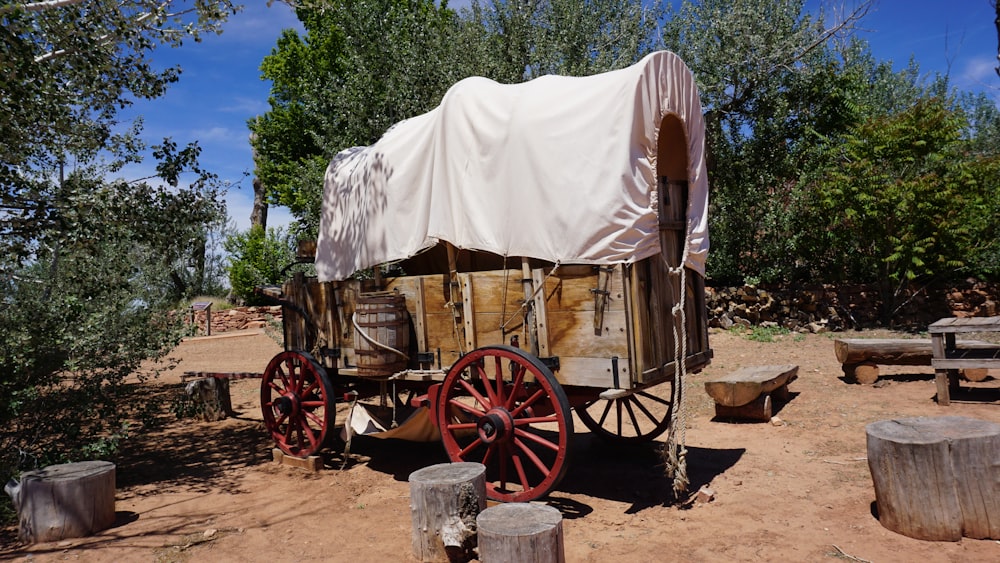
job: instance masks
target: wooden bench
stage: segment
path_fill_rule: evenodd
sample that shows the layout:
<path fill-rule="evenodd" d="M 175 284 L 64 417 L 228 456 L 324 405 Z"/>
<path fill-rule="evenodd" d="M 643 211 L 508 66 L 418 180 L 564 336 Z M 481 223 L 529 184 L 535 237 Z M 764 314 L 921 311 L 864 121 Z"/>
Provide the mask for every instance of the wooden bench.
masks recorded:
<path fill-rule="evenodd" d="M 770 365 L 745 367 L 726 375 L 705 382 L 706 393 L 715 400 L 716 417 L 723 418 L 768 421 L 772 418 L 772 399 L 785 403 L 789 399 L 788 384 L 797 378 L 798 365 Z"/>
<path fill-rule="evenodd" d="M 835 339 L 834 347 L 837 360 L 841 362 L 844 375 L 850 381 L 863 384 L 874 384 L 880 375 L 878 365 L 899 365 L 932 366 L 932 339 Z M 956 343 L 957 347 L 964 349 L 979 349 L 996 348 L 995 344 L 980 341 L 964 340 Z M 987 376 L 987 369 L 965 369 L 962 374 L 968 381 L 983 381 Z"/>

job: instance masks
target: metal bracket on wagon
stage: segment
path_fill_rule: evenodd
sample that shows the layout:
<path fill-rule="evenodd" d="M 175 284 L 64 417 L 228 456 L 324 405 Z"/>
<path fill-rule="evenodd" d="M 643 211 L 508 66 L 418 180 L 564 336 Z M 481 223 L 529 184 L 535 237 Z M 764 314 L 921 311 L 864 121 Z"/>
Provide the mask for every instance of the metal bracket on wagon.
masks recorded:
<path fill-rule="evenodd" d="M 539 357 L 538 359 L 551 371 L 558 371 L 560 368 L 560 360 L 558 356 L 554 356 L 550 357 Z"/>

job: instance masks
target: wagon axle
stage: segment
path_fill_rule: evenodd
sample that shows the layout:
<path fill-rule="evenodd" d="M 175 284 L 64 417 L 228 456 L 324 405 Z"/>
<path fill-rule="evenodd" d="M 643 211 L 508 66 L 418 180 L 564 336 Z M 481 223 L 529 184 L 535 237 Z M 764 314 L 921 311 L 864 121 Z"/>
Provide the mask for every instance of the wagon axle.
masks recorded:
<path fill-rule="evenodd" d="M 513 435 L 515 423 L 514 418 L 507 409 L 500 407 L 494 407 L 488 411 L 485 415 L 477 421 L 477 428 L 480 439 L 486 444 L 491 444 L 498 441 L 509 441 Z"/>

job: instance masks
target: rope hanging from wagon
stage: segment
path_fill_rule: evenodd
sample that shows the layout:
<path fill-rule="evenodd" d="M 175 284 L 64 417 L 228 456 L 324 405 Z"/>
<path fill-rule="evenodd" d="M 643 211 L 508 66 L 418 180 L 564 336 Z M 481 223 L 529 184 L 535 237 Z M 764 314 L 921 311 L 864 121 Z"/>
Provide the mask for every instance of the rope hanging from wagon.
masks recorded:
<path fill-rule="evenodd" d="M 671 419 L 667 440 L 663 452 L 667 476 L 673 478 L 673 489 L 676 497 L 685 492 L 690 482 L 687 472 L 685 438 L 686 440 L 686 409 L 684 405 L 682 389 L 686 378 L 687 338 L 686 303 L 686 263 L 689 251 L 691 227 L 690 217 L 687 222 L 684 242 L 681 256 L 677 266 L 671 266 L 662 251 L 660 255 L 669 273 L 678 276 L 680 296 L 671 310 L 675 320 L 672 324 L 674 343 L 674 378 Z"/>

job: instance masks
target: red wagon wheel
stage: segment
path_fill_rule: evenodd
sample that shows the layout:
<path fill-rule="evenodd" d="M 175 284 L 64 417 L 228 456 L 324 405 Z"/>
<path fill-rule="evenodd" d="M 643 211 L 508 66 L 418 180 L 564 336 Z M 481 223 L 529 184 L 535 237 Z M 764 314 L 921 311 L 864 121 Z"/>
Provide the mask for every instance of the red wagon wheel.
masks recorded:
<path fill-rule="evenodd" d="M 673 405 L 674 382 L 671 378 L 668 385 L 658 385 L 656 394 L 648 390 L 639 391 L 614 399 L 597 399 L 584 403 L 576 408 L 576 412 L 580 419 L 591 432 L 605 439 L 629 443 L 642 443 L 651 441 L 659 436 L 669 428 Z"/>
<path fill-rule="evenodd" d="M 281 450 L 290 456 L 303 457 L 315 454 L 322 448 L 329 428 L 334 425 L 336 413 L 335 401 L 330 381 L 324 369 L 306 352 L 286 351 L 278 354 L 270 361 L 264 373 L 261 388 L 261 403 L 265 425 Z"/>
<path fill-rule="evenodd" d="M 567 397 L 550 370 L 537 359 L 515 348 L 504 346 L 480 348 L 462 357 L 449 371 L 442 385 L 437 407 L 437 415 L 444 445 L 451 461 L 476 462 L 486 465 L 487 494 L 491 499 L 506 502 L 525 502 L 542 497 L 557 485 L 566 471 L 569 440 L 573 432 L 571 413 Z"/>

